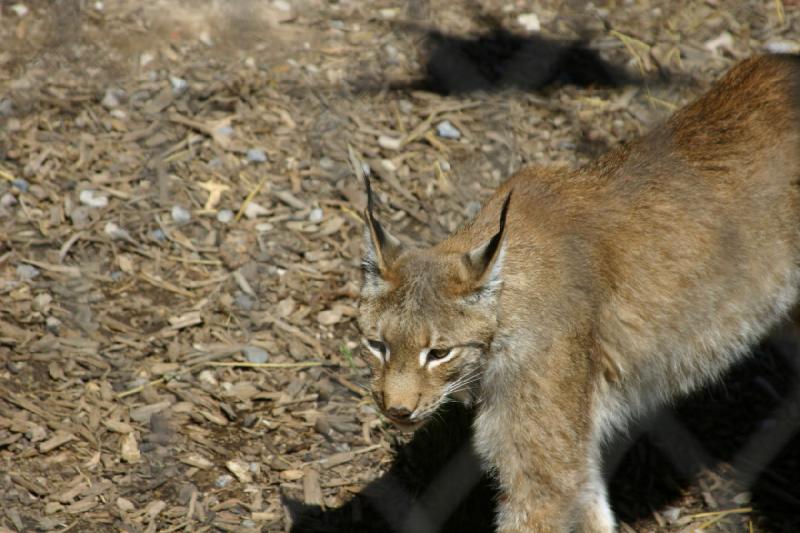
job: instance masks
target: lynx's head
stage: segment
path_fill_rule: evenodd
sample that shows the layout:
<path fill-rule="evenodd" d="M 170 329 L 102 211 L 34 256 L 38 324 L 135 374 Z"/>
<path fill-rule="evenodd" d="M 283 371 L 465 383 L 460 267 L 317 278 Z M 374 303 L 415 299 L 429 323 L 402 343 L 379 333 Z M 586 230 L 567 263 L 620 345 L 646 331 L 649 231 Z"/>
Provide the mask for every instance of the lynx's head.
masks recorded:
<path fill-rule="evenodd" d="M 498 232 L 477 247 L 463 251 L 452 251 L 442 246 L 424 249 L 405 247 L 382 227 L 373 214 L 372 196 L 367 182 L 368 206 L 365 212 L 365 249 L 362 266 L 363 278 L 359 308 L 359 321 L 366 357 L 373 371 L 372 393 L 377 405 L 390 420 L 403 430 L 415 430 L 445 402 L 452 399 L 470 403 L 474 398 L 480 385 L 482 362 L 496 331 L 498 298 L 502 287 L 501 271 L 503 260 L 505 222 L 510 196 L 506 198 L 498 223 Z"/>

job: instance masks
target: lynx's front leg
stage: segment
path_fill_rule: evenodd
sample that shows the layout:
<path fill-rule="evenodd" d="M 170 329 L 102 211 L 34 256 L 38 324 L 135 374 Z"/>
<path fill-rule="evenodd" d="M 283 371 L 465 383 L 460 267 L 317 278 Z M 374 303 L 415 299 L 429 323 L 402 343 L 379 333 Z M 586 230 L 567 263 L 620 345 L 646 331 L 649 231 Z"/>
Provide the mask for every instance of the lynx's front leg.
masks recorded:
<path fill-rule="evenodd" d="M 539 363 L 524 363 L 518 355 L 500 356 L 490 364 L 487 372 L 482 406 L 475 423 L 476 448 L 493 470 L 501 490 L 497 524 L 500 533 L 545 532 L 560 533 L 574 531 L 585 533 L 609 533 L 615 530 L 613 516 L 607 502 L 605 485 L 601 475 L 599 440 L 593 435 L 592 412 L 592 388 L 589 381 L 590 369 L 566 354 L 551 353 L 534 359 Z"/>

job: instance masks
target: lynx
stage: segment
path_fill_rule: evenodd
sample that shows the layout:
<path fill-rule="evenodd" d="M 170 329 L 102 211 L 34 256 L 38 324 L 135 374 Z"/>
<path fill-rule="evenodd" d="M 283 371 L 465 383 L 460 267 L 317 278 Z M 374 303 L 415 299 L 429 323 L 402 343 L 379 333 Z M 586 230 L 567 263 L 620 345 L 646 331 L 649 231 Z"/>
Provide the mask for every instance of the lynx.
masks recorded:
<path fill-rule="evenodd" d="M 792 310 L 800 285 L 800 57 L 775 55 L 752 58 L 738 64 L 702 96 L 642 138 L 621 146 L 580 169 L 526 168 L 501 185 L 473 219 L 443 241 L 429 248 L 409 247 L 392 235 L 376 220 L 369 183 L 359 320 L 367 358 L 373 367 L 373 397 L 385 416 L 402 429 L 413 430 L 424 424 L 444 402 L 455 400 L 475 405 L 474 446 L 496 480 L 501 494 L 496 522 L 500 532 L 611 532 L 616 527 L 602 474 L 601 447 L 632 418 L 714 380 Z"/>

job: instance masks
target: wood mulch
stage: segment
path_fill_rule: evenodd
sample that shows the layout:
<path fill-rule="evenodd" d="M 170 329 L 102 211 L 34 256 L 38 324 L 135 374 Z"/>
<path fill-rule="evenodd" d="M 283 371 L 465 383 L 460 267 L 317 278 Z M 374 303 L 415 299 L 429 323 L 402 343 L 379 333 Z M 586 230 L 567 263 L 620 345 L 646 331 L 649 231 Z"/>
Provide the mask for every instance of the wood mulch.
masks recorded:
<path fill-rule="evenodd" d="M 0 2 L 0 495 L 0 531 L 283 531 L 289 529 L 288 500 L 335 510 L 388 470 L 405 441 L 378 415 L 368 395 L 355 322 L 364 195 L 352 169 L 354 160 L 372 173 L 385 220 L 395 233 L 422 243 L 440 238 L 476 211 L 480 200 L 511 173 L 525 164 L 579 164 L 657 124 L 737 60 L 766 49 L 800 49 L 800 4 L 787 1 L 609 2 L 602 7 L 559 1 L 481 3 L 506 27 L 523 34 L 534 13 L 546 37 L 583 38 L 606 59 L 650 80 L 667 71 L 671 81 L 609 88 L 552 87 L 536 92 L 503 91 L 444 96 L 421 90 L 392 90 L 390 84 L 420 78 L 425 60 L 421 35 L 404 22 L 415 22 L 461 36 L 482 29 L 469 2 L 334 1 L 98 0 Z M 737 490 L 742 465 L 731 459 L 704 462 L 657 505 L 635 492 L 653 486 L 668 453 L 640 441 L 621 463 L 613 494 L 626 531 L 771 528 L 770 523 L 797 524 L 798 458 L 790 453 L 792 429 L 770 454 L 789 457 L 767 477 L 773 500 L 785 503 L 776 514 L 762 514 L 750 491 L 756 481 Z M 768 396 L 794 398 L 786 368 L 774 366 L 739 377 Z M 749 424 L 797 427 L 792 403 Z M 720 431 L 699 423 L 687 430 L 703 433 L 701 451 Z M 741 418 L 726 411 L 724 427 L 737 427 Z"/>

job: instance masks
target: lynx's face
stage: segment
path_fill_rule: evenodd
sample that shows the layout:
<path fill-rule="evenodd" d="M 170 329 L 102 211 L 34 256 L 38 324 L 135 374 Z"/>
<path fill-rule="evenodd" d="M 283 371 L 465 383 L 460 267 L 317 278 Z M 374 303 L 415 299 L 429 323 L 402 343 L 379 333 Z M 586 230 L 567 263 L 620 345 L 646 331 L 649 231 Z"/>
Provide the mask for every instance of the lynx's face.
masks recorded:
<path fill-rule="evenodd" d="M 390 420 L 403 429 L 415 429 L 450 398 L 468 403 L 475 397 L 481 376 L 481 361 L 491 342 L 496 326 L 496 294 L 476 294 L 464 290 L 469 276 L 458 255 L 436 257 L 432 252 L 413 250 L 398 258 L 388 276 L 390 280 L 365 280 L 360 303 L 359 324 L 363 335 L 364 355 L 373 370 L 372 394 L 378 406 Z"/>
<path fill-rule="evenodd" d="M 420 426 L 446 401 L 453 399 L 469 403 L 475 398 L 480 385 L 481 369 L 496 329 L 498 300 L 502 285 L 503 232 L 508 204 L 507 198 L 502 211 L 499 232 L 484 244 L 464 253 L 439 251 L 435 248 L 406 250 L 397 239 L 387 233 L 373 216 L 371 194 L 366 213 L 365 253 L 362 265 L 363 277 L 359 307 L 359 325 L 363 336 L 364 354 L 373 371 L 372 395 L 382 412 L 401 429 L 412 430 Z"/>

